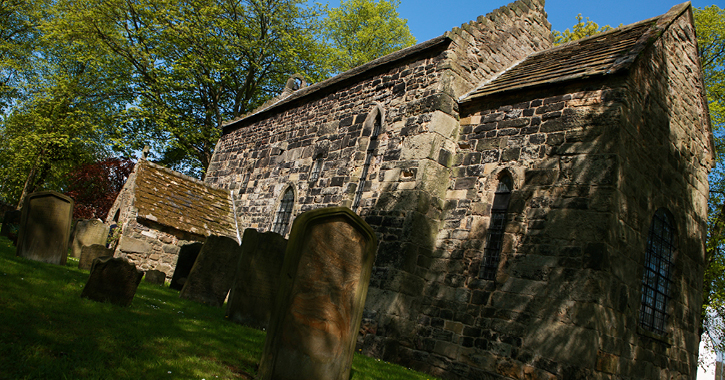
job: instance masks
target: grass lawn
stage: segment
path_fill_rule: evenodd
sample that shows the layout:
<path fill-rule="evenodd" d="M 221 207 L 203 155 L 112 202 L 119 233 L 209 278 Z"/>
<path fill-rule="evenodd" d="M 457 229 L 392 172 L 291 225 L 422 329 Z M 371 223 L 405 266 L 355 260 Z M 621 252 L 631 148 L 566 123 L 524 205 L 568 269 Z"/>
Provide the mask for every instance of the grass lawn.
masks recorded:
<path fill-rule="evenodd" d="M 131 306 L 127 308 L 81 299 L 80 295 L 88 277 L 88 272 L 77 269 L 78 261 L 69 257 L 67 266 L 40 263 L 16 257 L 14 248 L 7 238 L 0 237 L 0 379 L 251 379 L 255 375 L 265 338 L 264 332 L 225 321 L 223 309 L 209 307 L 179 298 L 178 292 L 165 287 L 141 283 Z M 433 379 L 429 376 L 402 367 L 360 355 L 354 355 L 352 380 L 385 379 L 402 380 Z"/>

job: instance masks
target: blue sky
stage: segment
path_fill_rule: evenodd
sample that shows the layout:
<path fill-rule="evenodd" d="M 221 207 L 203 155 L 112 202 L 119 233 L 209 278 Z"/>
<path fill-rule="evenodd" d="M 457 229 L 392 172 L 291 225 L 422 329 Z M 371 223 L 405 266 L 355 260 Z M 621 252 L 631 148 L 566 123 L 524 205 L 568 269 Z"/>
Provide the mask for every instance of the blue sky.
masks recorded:
<path fill-rule="evenodd" d="M 608 24 L 615 28 L 621 23 L 625 25 L 666 13 L 672 6 L 684 2 L 680 0 L 592 0 L 588 1 L 576 0 L 546 0 L 545 8 L 548 14 L 548 18 L 554 30 L 563 31 L 576 23 L 575 17 L 579 13 L 602 26 Z M 514 0 L 402 0 L 398 10 L 401 17 L 408 20 L 408 26 L 419 43 L 441 35 L 446 31 L 476 18 L 480 15 L 484 15 L 497 8 Z M 699 8 L 715 4 L 721 8 L 725 8 L 725 0 L 693 0 L 692 5 Z M 339 1 L 331 0 L 329 5 L 336 6 Z"/>

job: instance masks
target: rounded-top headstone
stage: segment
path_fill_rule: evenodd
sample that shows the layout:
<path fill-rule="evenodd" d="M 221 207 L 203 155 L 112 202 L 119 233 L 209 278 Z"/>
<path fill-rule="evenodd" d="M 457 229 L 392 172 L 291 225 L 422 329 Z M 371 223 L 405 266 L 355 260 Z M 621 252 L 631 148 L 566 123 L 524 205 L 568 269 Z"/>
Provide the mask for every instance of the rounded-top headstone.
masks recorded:
<path fill-rule="evenodd" d="M 30 194 L 26 198 L 23 205 L 17 245 L 17 255 L 32 260 L 62 265 L 66 263 L 74 201 L 70 198 L 54 191 L 45 191 Z"/>
<path fill-rule="evenodd" d="M 377 239 L 370 226 L 351 210 L 343 207 L 333 207 L 313 210 L 303 213 L 295 219 L 288 244 L 280 280 L 280 286 L 271 318 L 260 365 L 258 379 L 265 380 L 349 380 L 353 355 L 365 301 L 370 276 L 377 246 Z"/>

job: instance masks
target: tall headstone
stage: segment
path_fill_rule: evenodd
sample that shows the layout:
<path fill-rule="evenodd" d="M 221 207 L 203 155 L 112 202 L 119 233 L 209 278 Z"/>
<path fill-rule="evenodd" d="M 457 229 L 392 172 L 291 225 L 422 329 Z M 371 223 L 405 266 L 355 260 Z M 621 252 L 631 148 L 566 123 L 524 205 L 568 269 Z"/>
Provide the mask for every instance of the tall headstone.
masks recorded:
<path fill-rule="evenodd" d="M 225 236 L 216 236 L 212 235 L 207 238 L 198 256 L 180 293 L 180 297 L 215 307 L 221 307 L 231 287 L 236 267 L 241 251 L 240 247 L 236 240 Z"/>
<path fill-rule="evenodd" d="M 258 379 L 265 380 L 349 380 L 353 355 L 366 297 L 368 285 L 377 245 L 377 239 L 371 228 L 357 215 L 348 208 L 335 207 L 314 210 L 303 213 L 295 219 L 288 244 L 280 280 L 280 286 L 271 318 L 260 365 Z"/>
<path fill-rule="evenodd" d="M 200 241 L 182 245 L 180 248 L 177 261 L 169 288 L 181 291 L 196 260 L 203 245 Z"/>
<path fill-rule="evenodd" d="M 93 261 L 97 258 L 104 257 L 113 257 L 114 253 L 113 249 L 106 248 L 105 245 L 97 244 L 86 246 L 82 246 L 78 269 L 90 270 L 92 266 Z"/>
<path fill-rule="evenodd" d="M 66 263 L 74 201 L 70 198 L 54 191 L 45 191 L 30 194 L 26 198 L 23 205 L 17 245 L 17 255 L 32 260 L 62 265 Z"/>
<path fill-rule="evenodd" d="M 81 297 L 100 302 L 108 302 L 122 306 L 129 306 L 132 301 L 139 284 L 143 276 L 144 272 L 137 269 L 135 265 L 123 258 L 104 257 L 95 259 L 93 262 L 89 279 L 82 292 Z"/>
<path fill-rule="evenodd" d="M 83 246 L 88 246 L 96 244 L 105 246 L 106 242 L 108 238 L 109 226 L 99 219 L 92 219 L 88 220 L 82 219 L 76 221 L 73 231 L 73 237 L 71 247 L 71 257 L 79 258 L 81 255 L 81 250 Z"/>
<path fill-rule="evenodd" d="M 236 272 L 227 304 L 226 316 L 230 321 L 261 329 L 266 328 L 269 322 L 274 301 L 279 285 L 279 278 L 288 241 L 282 235 L 272 232 L 260 233 L 255 229 L 246 229 L 242 238 L 241 255 L 238 261 Z"/>

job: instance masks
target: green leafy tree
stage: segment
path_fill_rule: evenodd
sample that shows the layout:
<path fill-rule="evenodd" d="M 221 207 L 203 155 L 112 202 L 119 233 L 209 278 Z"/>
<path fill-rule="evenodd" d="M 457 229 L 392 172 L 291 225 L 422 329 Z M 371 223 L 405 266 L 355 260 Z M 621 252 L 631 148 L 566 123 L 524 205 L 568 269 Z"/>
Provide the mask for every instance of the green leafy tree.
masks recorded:
<path fill-rule="evenodd" d="M 586 16 L 586 23 L 580 12 L 576 17 L 577 23 L 573 26 L 571 32 L 568 28 L 563 32 L 553 31 L 554 41 L 556 45 L 580 39 L 613 29 L 610 25 L 606 25 L 600 28 L 598 24 L 590 20 Z"/>
<path fill-rule="evenodd" d="M 416 42 L 407 25 L 407 20 L 400 18 L 396 8 L 400 5 L 400 0 L 343 0 L 338 8 L 326 8 L 327 16 L 323 21 L 324 36 L 333 48 L 331 58 L 333 70 L 337 72 L 342 72 L 360 65 L 382 56 L 412 45 Z"/>
<path fill-rule="evenodd" d="M 281 89 L 289 75 L 298 72 L 306 73 L 310 82 L 325 78 L 329 73 L 319 52 L 317 39 L 318 15 L 313 8 L 306 8 L 301 0 L 112 0 L 100 2 L 93 0 L 58 0 L 58 14 L 46 31 L 57 40 L 79 41 L 87 47 L 82 58 L 91 61 L 100 52 L 127 64 L 130 70 L 127 90 L 134 95 L 125 112 L 133 121 L 126 125 L 129 138 L 136 140 L 136 148 L 147 142 L 161 155 L 160 161 L 179 171 L 202 177 L 209 163 L 223 122 L 251 111 Z"/>
<path fill-rule="evenodd" d="M 24 41 L 14 41 L 21 47 L 14 50 L 10 43 L 6 47 L 8 61 L 22 64 L 13 68 L 12 80 L 6 82 L 12 89 L 7 106 L 0 122 L 0 133 L 3 143 L 0 147 L 0 197 L 6 202 L 21 205 L 26 193 L 42 189 L 61 190 L 67 173 L 73 166 L 94 160 L 108 153 L 111 130 L 108 126 L 118 124 L 113 118 L 127 101 L 116 88 L 117 83 L 105 81 L 108 69 L 77 58 L 79 45 L 72 43 L 59 43 L 43 34 L 43 25 L 47 20 L 46 4 L 39 2 L 30 2 L 34 7 L 15 8 L 17 18 L 24 21 L 29 34 L 33 34 L 32 47 Z M 109 58 L 97 55 L 95 62 Z"/>
<path fill-rule="evenodd" d="M 722 345 L 725 332 L 725 276 L 725 176 L 723 164 L 725 149 L 724 131 L 725 123 L 725 11 L 714 5 L 702 9 L 695 8 L 694 13 L 699 53 L 710 113 L 711 125 L 715 138 L 717 153 L 716 165 L 710 175 L 710 188 L 707 256 L 708 260 L 705 275 L 705 295 L 703 312 L 704 327 L 720 346 L 719 350 L 725 349 Z"/>

